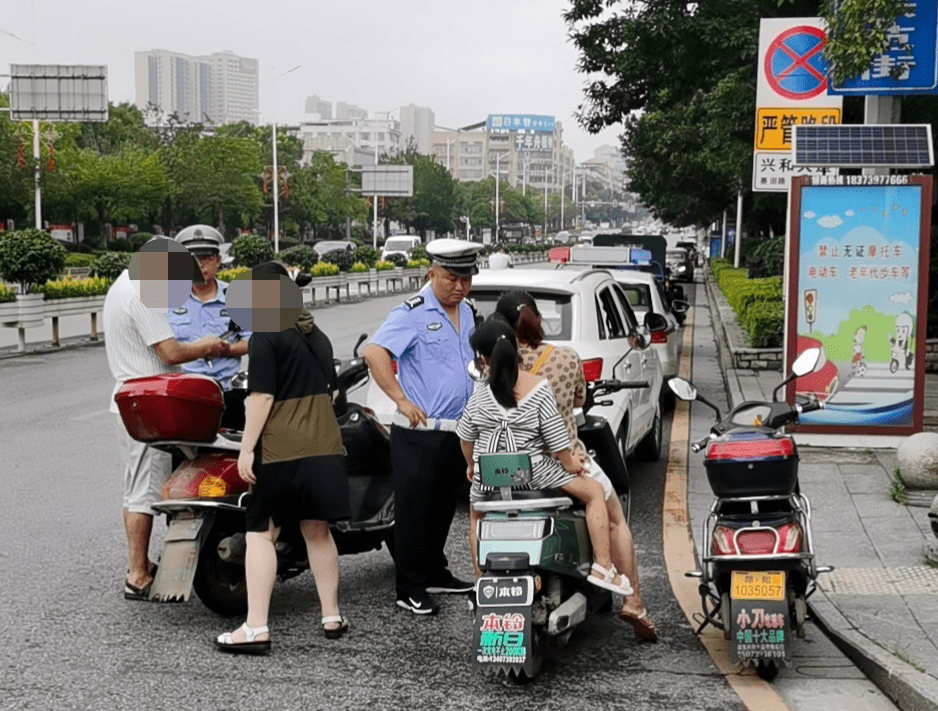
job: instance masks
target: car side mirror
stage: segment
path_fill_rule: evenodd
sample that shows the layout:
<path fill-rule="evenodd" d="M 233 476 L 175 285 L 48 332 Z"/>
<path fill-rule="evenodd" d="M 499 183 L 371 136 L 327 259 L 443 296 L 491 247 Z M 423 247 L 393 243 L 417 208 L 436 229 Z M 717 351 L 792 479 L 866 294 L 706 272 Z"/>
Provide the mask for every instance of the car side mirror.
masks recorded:
<path fill-rule="evenodd" d="M 688 311 L 690 304 L 686 301 L 678 299 L 673 299 L 671 305 L 671 310 L 682 315 Z"/>
<path fill-rule="evenodd" d="M 651 332 L 659 332 L 667 329 L 668 323 L 665 317 L 659 313 L 647 312 L 644 318 L 644 325 Z"/>

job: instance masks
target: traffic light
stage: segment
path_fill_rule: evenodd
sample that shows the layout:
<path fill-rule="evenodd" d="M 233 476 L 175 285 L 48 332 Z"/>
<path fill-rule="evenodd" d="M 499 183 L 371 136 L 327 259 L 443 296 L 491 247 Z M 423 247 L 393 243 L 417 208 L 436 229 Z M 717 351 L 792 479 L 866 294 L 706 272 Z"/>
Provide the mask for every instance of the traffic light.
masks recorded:
<path fill-rule="evenodd" d="M 804 291 L 804 299 L 805 321 L 810 325 L 814 323 L 816 319 L 816 300 L 817 296 L 816 289 L 808 289 Z"/>

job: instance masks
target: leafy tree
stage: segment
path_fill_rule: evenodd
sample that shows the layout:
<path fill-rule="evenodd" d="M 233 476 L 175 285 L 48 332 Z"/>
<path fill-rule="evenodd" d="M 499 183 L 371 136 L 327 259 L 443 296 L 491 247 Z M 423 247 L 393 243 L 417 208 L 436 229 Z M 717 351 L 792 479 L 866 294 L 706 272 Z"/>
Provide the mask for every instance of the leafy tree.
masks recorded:
<path fill-rule="evenodd" d="M 20 283 L 22 294 L 28 294 L 30 285 L 40 285 L 57 277 L 63 271 L 68 253 L 52 236 L 42 230 L 32 229 L 0 233 L 0 275 L 5 281 Z"/>
<path fill-rule="evenodd" d="M 77 148 L 89 149 L 99 154 L 115 154 L 126 148 L 137 148 L 152 151 L 158 147 L 159 141 L 156 132 L 145 125 L 143 114 L 133 104 L 123 103 L 116 106 L 110 103 L 107 122 L 85 122 L 77 124 L 79 131 L 76 141 Z"/>
<path fill-rule="evenodd" d="M 238 236 L 233 240 L 230 252 L 233 257 L 235 266 L 241 266 L 251 268 L 274 258 L 273 248 L 269 240 L 258 235 L 252 234 Z"/>
<path fill-rule="evenodd" d="M 365 201 L 358 194 L 346 191 L 346 174 L 344 165 L 336 163 L 331 154 L 318 151 L 313 153 L 309 165 L 296 170 L 290 182 L 290 200 L 292 207 L 292 215 L 298 222 L 302 232 L 310 233 L 314 237 L 320 237 L 326 232 L 331 232 L 330 236 L 344 236 L 346 220 L 363 221 L 367 219 L 367 209 Z"/>
<path fill-rule="evenodd" d="M 118 277 L 124 269 L 128 268 L 132 254 L 125 252 L 119 252 L 109 251 L 101 254 L 96 257 L 92 265 L 91 269 L 93 276 L 102 277 L 108 279 L 114 279 Z"/>
<path fill-rule="evenodd" d="M 279 254 L 280 259 L 285 263 L 291 266 L 295 266 L 307 272 L 319 261 L 319 256 L 312 248 L 307 245 L 297 245 L 281 251 Z"/>
<path fill-rule="evenodd" d="M 263 208 L 263 200 L 255 180 L 261 170 L 256 146 L 250 138 L 226 135 L 205 136 L 192 132 L 179 135 L 173 143 L 163 149 L 162 156 L 174 184 L 173 205 L 173 218 L 177 225 L 182 217 L 187 224 L 199 222 L 216 225 L 224 234 L 229 227 L 252 224 Z"/>
<path fill-rule="evenodd" d="M 765 17 L 816 15 L 823 0 L 818 0 L 745 0 L 715 0 L 705 3 L 688 3 L 681 0 L 658 0 L 642 3 L 590 0 L 573 0 L 565 15 L 573 41 L 580 53 L 579 71 L 595 76 L 585 89 L 585 100 L 576 117 L 591 132 L 623 123 L 622 151 L 631 158 L 628 174 L 632 188 L 655 215 L 678 226 L 707 224 L 733 203 L 737 190 L 751 184 L 751 150 L 754 125 L 759 19 Z M 784 196 L 772 196 L 777 214 L 784 214 Z"/>

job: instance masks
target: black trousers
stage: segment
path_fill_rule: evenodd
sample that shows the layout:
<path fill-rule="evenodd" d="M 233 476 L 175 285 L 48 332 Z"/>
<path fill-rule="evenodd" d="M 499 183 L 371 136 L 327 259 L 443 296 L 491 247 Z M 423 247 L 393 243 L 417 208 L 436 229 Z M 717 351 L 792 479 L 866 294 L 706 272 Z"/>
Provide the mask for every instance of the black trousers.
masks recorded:
<path fill-rule="evenodd" d="M 392 426 L 390 444 L 395 498 L 394 555 L 396 567 L 396 586 L 398 595 L 406 595 L 448 577 L 446 558 L 444 548 L 455 511 L 458 493 L 465 478 L 466 466 L 458 437 L 452 432 L 422 431 Z"/>

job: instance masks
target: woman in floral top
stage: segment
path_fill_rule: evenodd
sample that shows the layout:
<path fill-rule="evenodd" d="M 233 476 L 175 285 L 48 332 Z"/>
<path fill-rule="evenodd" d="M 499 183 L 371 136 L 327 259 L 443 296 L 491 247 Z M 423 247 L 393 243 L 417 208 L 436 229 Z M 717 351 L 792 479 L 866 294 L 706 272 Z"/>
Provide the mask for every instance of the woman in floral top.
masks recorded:
<path fill-rule="evenodd" d="M 578 439 L 573 409 L 582 406 L 585 400 L 586 388 L 581 359 L 573 349 L 561 346 L 557 347 L 544 343 L 540 316 L 535 299 L 527 291 L 515 290 L 505 294 L 499 299 L 496 310 L 516 331 L 522 368 L 545 377 L 552 387 L 558 406 L 573 444 L 572 452 L 575 457 L 587 458 L 586 446 Z M 591 461 L 589 473 L 603 485 L 609 519 L 613 564 L 627 576 L 634 590 L 633 594 L 624 598 L 619 617 L 633 626 L 638 637 L 650 641 L 657 641 L 656 629 L 645 608 L 640 593 L 633 540 L 619 500 L 608 477 L 595 461 Z"/>

